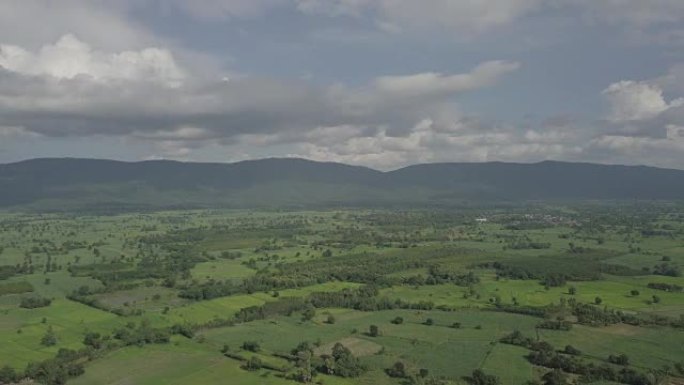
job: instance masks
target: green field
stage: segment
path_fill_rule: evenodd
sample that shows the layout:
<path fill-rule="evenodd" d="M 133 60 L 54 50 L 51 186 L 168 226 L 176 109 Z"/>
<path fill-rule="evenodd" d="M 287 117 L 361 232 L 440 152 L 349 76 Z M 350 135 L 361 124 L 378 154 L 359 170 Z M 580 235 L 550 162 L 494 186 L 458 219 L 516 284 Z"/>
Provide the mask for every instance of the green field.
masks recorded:
<path fill-rule="evenodd" d="M 521 384 L 538 382 L 551 367 L 531 364 L 529 357 L 534 348 L 501 342 L 514 331 L 562 350 L 568 344 L 579 350 L 580 362 L 620 369 L 608 356 L 627 355 L 628 367 L 660 384 L 677 384 L 682 378 L 684 335 L 684 213 L 655 205 L 648 213 L 624 206 L 606 206 L 599 210 L 578 206 L 465 209 L 458 211 L 325 210 L 304 212 L 205 210 L 129 213 L 111 216 L 0 213 L 0 324 L 0 367 L 7 366 L 22 374 L 30 363 L 51 363 L 43 371 L 55 376 L 35 378 L 48 385 L 61 383 L 55 378 L 61 369 L 68 384 L 141 385 L 201 383 L 294 384 L 302 373 L 313 373 L 313 381 L 328 384 L 465 384 L 476 368 L 496 377 L 500 384 Z M 345 347 L 360 371 L 346 378 L 326 365 L 325 357 L 333 355 L 337 343 Z M 303 341 L 309 344 L 307 362 L 291 353 Z M 390 375 L 397 362 L 404 368 L 403 378 Z M 568 330 L 552 330 L 543 324 L 566 325 Z M 572 371 L 569 378 L 583 380 Z M 484 216 L 488 222 L 473 221 Z"/>

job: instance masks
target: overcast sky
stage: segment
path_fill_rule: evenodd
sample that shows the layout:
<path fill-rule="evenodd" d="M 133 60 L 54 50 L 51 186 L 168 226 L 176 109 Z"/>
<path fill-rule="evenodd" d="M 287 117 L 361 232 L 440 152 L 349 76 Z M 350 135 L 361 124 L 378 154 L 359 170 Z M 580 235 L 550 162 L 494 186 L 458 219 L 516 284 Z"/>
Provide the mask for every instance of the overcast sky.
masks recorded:
<path fill-rule="evenodd" d="M 127 160 L 164 159 L 226 162 L 253 158 L 293 156 L 391 169 L 414 163 L 453 161 L 505 161 L 532 162 L 546 159 L 663 166 L 684 169 L 684 1 L 678 0 L 65 0 L 0 0 L 0 163 L 39 157 L 91 157 Z"/>

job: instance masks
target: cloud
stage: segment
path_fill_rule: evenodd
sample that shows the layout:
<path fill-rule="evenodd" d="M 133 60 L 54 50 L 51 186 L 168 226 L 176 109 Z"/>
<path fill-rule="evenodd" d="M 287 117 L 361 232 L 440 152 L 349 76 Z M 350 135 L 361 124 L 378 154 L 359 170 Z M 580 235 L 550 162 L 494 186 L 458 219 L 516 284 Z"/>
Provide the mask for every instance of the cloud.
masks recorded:
<path fill-rule="evenodd" d="M 172 6 L 191 15 L 191 16 L 203 19 L 219 19 L 235 17 L 244 18 L 249 18 L 259 16 L 270 9 L 287 4 L 288 0 L 195 0 L 191 1 L 181 0 L 168 0 L 164 2 L 164 6 Z"/>
<path fill-rule="evenodd" d="M 34 137 L 38 135 L 30 132 L 21 127 L 15 126 L 0 126 L 0 138 L 8 139 L 18 137 Z"/>
<path fill-rule="evenodd" d="M 307 14 L 322 14 L 330 16 L 350 16 L 359 17 L 363 15 L 369 15 L 376 20 L 378 27 L 386 31 L 397 32 L 435 30 L 448 30 L 469 35 L 479 33 L 509 24 L 521 17 L 537 9 L 544 2 L 540 0 L 504 0 L 480 1 L 442 0 L 424 0 L 419 2 L 411 0 L 298 0 L 298 9 Z"/>
<path fill-rule="evenodd" d="M 61 0 L 57 2 L 50 0 L 2 0 L 0 4 L 0 35 L 5 43 L 30 47 L 37 47 L 49 41 L 54 41 L 68 32 L 78 36 L 88 36 L 88 40 L 93 44 L 101 48 L 120 50 L 137 48 L 153 44 L 159 43 L 159 39 L 146 28 L 134 22 L 121 7 L 124 2 L 99 0 Z"/>
<path fill-rule="evenodd" d="M 668 167 L 681 168 L 684 163 L 684 98 L 666 98 L 664 90 L 681 91 L 681 87 L 678 83 L 681 75 L 681 65 L 675 65 L 663 76 L 654 79 L 638 81 L 632 80 L 623 80 L 610 85 L 601 93 L 609 102 L 608 117 L 610 124 L 587 141 L 585 151 L 590 159 L 628 164 L 648 164 Z"/>
<path fill-rule="evenodd" d="M 668 125 L 666 129 L 666 136 L 661 138 L 626 136 L 628 135 L 604 135 L 596 138 L 587 144 L 587 152 L 593 154 L 594 158 L 603 161 L 609 161 L 613 163 L 632 164 L 647 164 L 664 167 L 681 168 L 684 161 L 684 126 Z"/>
<path fill-rule="evenodd" d="M 342 126 L 391 126 L 398 130 L 409 128 L 425 115 L 448 119 L 447 109 L 452 107 L 444 102 L 459 93 L 490 86 L 519 67 L 517 63 L 502 61 L 484 62 L 470 71 L 458 74 L 419 74 L 376 78 L 362 87 L 348 87 L 339 84 L 328 86 L 313 85 L 302 80 L 290 81 L 236 74 L 228 80 L 196 76 L 177 65 L 172 54 L 163 48 L 144 48 L 138 51 L 110 52 L 94 49 L 74 35 L 65 35 L 57 43 L 46 45 L 34 52 L 18 46 L 0 45 L 0 125 L 24 126 L 27 130 L 49 136 L 120 135 L 133 135 L 142 140 L 200 141 L 215 140 L 230 142 L 232 137 L 245 134 L 267 134 L 277 132 L 308 131 L 319 127 Z"/>
<path fill-rule="evenodd" d="M 519 68 L 519 63 L 501 60 L 484 62 L 463 73 L 424 73 L 378 77 L 361 86 L 350 87 L 340 84 L 325 86 L 310 84 L 303 80 L 289 81 L 237 74 L 227 79 L 207 79 L 186 71 L 176 63 L 170 51 L 153 47 L 132 51 L 112 52 L 95 49 L 74 35 L 66 35 L 56 42 L 32 51 L 15 45 L 0 45 L 0 125 L 14 127 L 46 137 L 81 137 L 101 135 L 121 138 L 138 143 L 149 143 L 157 155 L 186 160 L 196 151 L 217 146 L 229 148 L 271 148 L 285 144 L 306 156 L 319 159 L 326 157 L 357 163 L 366 163 L 386 168 L 412 160 L 424 161 L 440 159 L 451 151 L 450 146 L 459 146 L 463 152 L 481 158 L 484 147 L 495 142 L 502 150 L 511 143 L 505 135 L 500 141 L 501 133 L 486 133 L 488 139 L 478 140 L 479 123 L 461 115 L 453 99 L 461 93 L 492 86 Z M 473 143 L 480 143 L 480 147 L 468 149 Z"/>
<path fill-rule="evenodd" d="M 672 108 L 684 105 L 684 99 L 680 98 L 667 102 L 663 96 L 663 91 L 659 86 L 645 82 L 640 82 L 628 80 L 624 80 L 612 84 L 602 92 L 609 102 L 611 109 L 607 118 L 613 122 L 641 121 L 653 118 Z"/>
<path fill-rule="evenodd" d="M 615 24 L 626 24 L 634 26 L 646 26 L 655 24 L 670 23 L 676 23 L 684 20 L 684 2 L 677 0 L 651 0 L 647 1 L 637 0 L 605 0 L 601 1 L 589 0 L 561 0 L 560 5 L 570 8 L 577 8 L 587 19 Z"/>
<path fill-rule="evenodd" d="M 405 76 L 383 76 L 374 80 L 374 87 L 380 92 L 402 97 L 424 97 L 430 95 L 446 95 L 481 88 L 492 85 L 504 75 L 514 71 L 520 67 L 519 63 L 503 61 L 488 61 L 477 66 L 470 72 L 466 74 L 447 75 L 429 72 Z"/>
<path fill-rule="evenodd" d="M 68 34 L 61 37 L 55 44 L 45 45 L 37 52 L 30 52 L 18 46 L 4 44 L 0 45 L 0 66 L 9 71 L 23 75 L 50 76 L 59 79 L 73 79 L 77 77 L 87 77 L 96 81 L 120 80 L 135 81 L 156 81 L 171 85 L 178 85 L 185 75 L 178 66 L 168 50 L 152 47 L 143 49 L 139 51 L 126 51 L 110 53 L 94 50 L 87 44 L 81 41 L 72 34 Z"/>
<path fill-rule="evenodd" d="M 391 169 L 411 164 L 429 162 L 476 161 L 506 160 L 513 161 L 530 161 L 553 158 L 571 158 L 581 155 L 582 147 L 571 144 L 576 138 L 566 132 L 523 130 L 516 126 L 493 125 L 463 117 L 446 129 L 430 119 L 424 119 L 417 123 L 406 135 L 392 135 L 385 126 L 370 132 L 359 127 L 352 129 L 346 128 L 345 132 L 353 132 L 352 136 L 342 140 L 310 140 L 299 144 L 299 151 L 291 155 L 323 161 L 333 161 L 371 166 L 380 169 Z"/>
<path fill-rule="evenodd" d="M 520 26 L 545 20 L 556 24 L 564 19 L 569 20 L 575 25 L 579 22 L 591 25 L 604 25 L 624 30 L 631 40 L 647 44 L 681 45 L 683 38 L 681 24 L 684 19 L 684 3 L 680 0 L 601 0 L 557 0 L 553 1 L 535 0 L 491 0 L 485 1 L 455 0 L 296 0 L 298 10 L 308 15 L 324 15 L 330 17 L 347 17 L 373 20 L 377 29 L 393 34 L 421 34 L 427 32 L 436 33 L 443 39 L 469 40 L 494 31 L 511 30 Z"/>

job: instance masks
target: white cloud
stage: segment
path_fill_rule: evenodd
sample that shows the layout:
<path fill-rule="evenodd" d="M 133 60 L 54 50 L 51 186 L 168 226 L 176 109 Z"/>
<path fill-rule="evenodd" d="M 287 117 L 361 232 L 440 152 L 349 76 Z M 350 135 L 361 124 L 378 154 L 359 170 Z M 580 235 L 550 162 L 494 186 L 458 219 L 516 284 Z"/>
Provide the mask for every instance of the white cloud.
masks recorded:
<path fill-rule="evenodd" d="M 680 98 L 668 102 L 664 99 L 662 90 L 659 86 L 645 82 L 641 82 L 625 80 L 612 84 L 602 92 L 609 102 L 611 109 L 607 118 L 614 122 L 618 122 L 639 121 L 653 118 L 671 108 L 684 105 L 684 99 Z"/>
<path fill-rule="evenodd" d="M 168 50 L 157 48 L 145 48 L 139 51 L 105 52 L 94 50 L 87 44 L 83 42 L 73 35 L 68 34 L 63 36 L 54 44 L 45 45 L 36 52 L 31 52 L 21 47 L 4 44 L 0 45 L 0 66 L 10 71 L 25 75 L 44 76 L 50 76 L 60 79 L 70 79 L 85 76 L 97 81 L 117 80 L 156 81 L 171 85 L 178 85 L 185 75 L 175 62 L 172 55 Z"/>
<path fill-rule="evenodd" d="M 299 145 L 300 151 L 292 155 L 300 156 L 321 161 L 333 161 L 371 166 L 380 169 L 391 169 L 411 164 L 429 162 L 512 160 L 517 161 L 566 158 L 578 156 L 582 152 L 582 148 L 568 143 L 573 137 L 566 133 L 554 132 L 529 134 L 514 127 L 482 127 L 481 123 L 463 119 L 453 125 L 461 126 L 459 130 L 446 130 L 430 119 L 423 119 L 413 127 L 407 135 L 392 136 L 384 126 L 371 133 L 361 134 L 367 131 L 360 128 L 356 129 L 357 134 L 349 138 L 335 141 L 321 140 L 311 140 Z"/>
<path fill-rule="evenodd" d="M 613 162 L 617 162 L 627 164 L 648 164 L 665 167 L 681 168 L 682 161 L 684 161 L 684 126 L 668 125 L 666 128 L 666 136 L 661 138 L 645 137 L 639 137 L 623 135 L 602 135 L 589 142 L 588 149 L 594 154 L 601 154 L 603 159 L 609 159 Z"/>
<path fill-rule="evenodd" d="M 378 91 L 396 96 L 407 97 L 421 97 L 434 94 L 440 95 L 456 93 L 489 86 L 496 82 L 502 76 L 518 69 L 520 63 L 503 61 L 490 61 L 477 65 L 471 72 L 463 74 L 447 75 L 429 72 L 405 76 L 385 76 L 375 79 L 374 86 Z"/>
<path fill-rule="evenodd" d="M 262 148 L 287 143 L 291 148 L 301 143 L 313 143 L 321 148 L 332 146 L 341 154 L 375 158 L 378 163 L 385 155 L 373 155 L 374 147 L 390 153 L 424 159 L 417 153 L 438 133 L 463 133 L 474 127 L 463 123 L 451 98 L 456 94 L 494 85 L 504 76 L 516 70 L 520 64 L 504 61 L 485 62 L 466 72 L 453 74 L 426 73 L 402 76 L 381 76 L 362 86 L 349 88 L 343 85 L 315 86 L 302 80 L 288 81 L 246 76 L 231 77 L 229 81 L 201 78 L 179 68 L 170 52 L 156 48 L 145 48 L 137 51 L 109 52 L 96 49 L 72 35 L 66 35 L 57 42 L 32 51 L 15 45 L 1 45 L 0 53 L 0 92 L 0 126 L 23 126 L 27 131 L 53 137 L 100 135 L 130 138 L 153 145 L 161 155 L 184 157 L 199 149 L 216 143 L 229 146 L 236 143 Z M 414 122 L 426 118 L 432 122 L 430 130 L 413 128 Z"/>
<path fill-rule="evenodd" d="M 16 126 L 0 126 L 0 138 L 8 139 L 18 137 L 34 137 L 38 135 L 29 131 L 22 127 Z"/>

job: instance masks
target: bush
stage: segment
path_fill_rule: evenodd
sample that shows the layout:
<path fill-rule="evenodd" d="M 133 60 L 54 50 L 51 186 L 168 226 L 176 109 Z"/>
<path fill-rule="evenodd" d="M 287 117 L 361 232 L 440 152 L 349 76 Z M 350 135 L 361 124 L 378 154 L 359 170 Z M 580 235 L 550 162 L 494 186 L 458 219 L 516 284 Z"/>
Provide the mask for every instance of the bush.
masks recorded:
<path fill-rule="evenodd" d="M 581 351 L 571 345 L 566 345 L 563 351 L 563 353 L 570 355 L 574 355 L 576 356 L 581 355 Z"/>
<path fill-rule="evenodd" d="M 45 307 L 49 306 L 51 304 L 52 300 L 48 298 L 38 297 L 28 297 L 22 298 L 19 305 L 20 307 L 29 309 Z"/>
<path fill-rule="evenodd" d="M 260 345 L 258 342 L 254 341 L 244 341 L 242 345 L 242 349 L 245 350 L 253 352 L 258 352 L 260 349 Z"/>
<path fill-rule="evenodd" d="M 607 360 L 611 363 L 619 365 L 625 366 L 629 365 L 629 359 L 627 355 L 623 354 L 618 354 L 620 355 L 610 355 Z"/>

